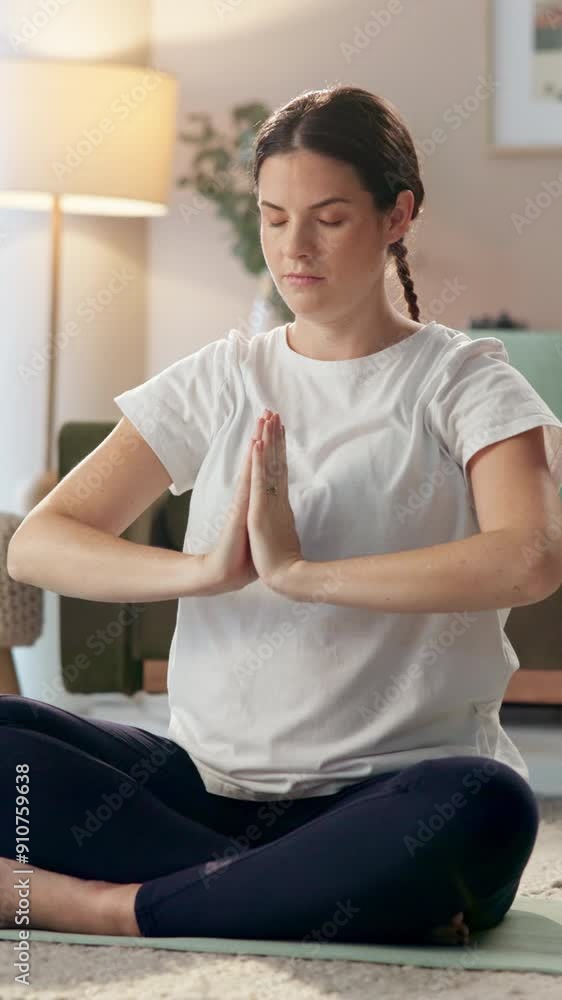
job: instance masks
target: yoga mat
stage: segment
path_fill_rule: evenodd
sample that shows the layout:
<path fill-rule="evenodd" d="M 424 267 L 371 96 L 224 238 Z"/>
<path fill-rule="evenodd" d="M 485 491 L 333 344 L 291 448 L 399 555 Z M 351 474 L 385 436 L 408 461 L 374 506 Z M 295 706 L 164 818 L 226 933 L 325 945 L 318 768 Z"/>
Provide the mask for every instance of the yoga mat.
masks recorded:
<path fill-rule="evenodd" d="M 562 975 L 562 901 L 518 896 L 499 925 L 489 930 L 471 933 L 471 942 L 467 946 L 352 944 L 342 943 L 263 940 L 199 937 L 135 937 L 65 933 L 35 929 L 29 929 L 29 940 L 88 945 L 117 945 L 122 947 L 151 948 L 197 952 L 373 962 L 377 963 L 460 969 L 530 971 Z M 0 940 L 19 940 L 19 929 L 0 930 Z"/>

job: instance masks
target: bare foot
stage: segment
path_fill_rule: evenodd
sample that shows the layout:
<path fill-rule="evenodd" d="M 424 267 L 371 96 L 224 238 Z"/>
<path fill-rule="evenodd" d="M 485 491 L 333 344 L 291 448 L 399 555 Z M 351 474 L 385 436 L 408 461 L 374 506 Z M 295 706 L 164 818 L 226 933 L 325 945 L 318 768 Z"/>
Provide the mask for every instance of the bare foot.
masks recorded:
<path fill-rule="evenodd" d="M 445 945 L 463 945 L 469 942 L 470 931 L 464 920 L 464 912 L 460 911 L 451 918 L 449 924 L 443 925 L 439 925 L 427 931 L 423 938 L 427 943 L 431 943 Z"/>
<path fill-rule="evenodd" d="M 122 884 L 98 880 L 82 879 L 40 868 L 32 864 L 25 870 L 27 866 L 9 858 L 0 857 L 0 928 L 18 927 L 46 929 L 64 932 L 141 936 L 134 914 L 134 900 L 140 884 Z M 28 917 L 27 923 L 22 919 Z"/>

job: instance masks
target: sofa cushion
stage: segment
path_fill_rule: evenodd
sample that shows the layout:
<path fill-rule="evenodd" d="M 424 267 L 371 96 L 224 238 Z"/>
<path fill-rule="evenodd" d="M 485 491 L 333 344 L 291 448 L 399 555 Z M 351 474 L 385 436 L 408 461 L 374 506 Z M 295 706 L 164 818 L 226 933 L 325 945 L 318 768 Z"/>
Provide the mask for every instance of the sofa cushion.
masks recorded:
<path fill-rule="evenodd" d="M 182 551 L 188 520 L 189 507 L 191 496 L 191 490 L 186 494 L 175 496 L 170 493 L 162 509 L 163 521 L 163 525 L 167 547 L 172 548 L 178 551 Z"/>

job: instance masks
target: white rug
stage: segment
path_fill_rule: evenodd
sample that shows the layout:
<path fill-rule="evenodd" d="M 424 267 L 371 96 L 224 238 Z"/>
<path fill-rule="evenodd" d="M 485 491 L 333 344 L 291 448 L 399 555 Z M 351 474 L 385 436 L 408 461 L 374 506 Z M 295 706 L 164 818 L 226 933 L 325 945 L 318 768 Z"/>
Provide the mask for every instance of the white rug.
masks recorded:
<path fill-rule="evenodd" d="M 279 1000 L 370 1000 L 374 997 L 422 1000 L 435 1000 L 438 993 L 448 996 L 454 992 L 455 1000 L 472 1000 L 478 995 L 493 1000 L 515 997 L 519 1000 L 559 1000 L 562 995 L 562 977 L 550 974 L 428 968 L 332 960 L 284 959 L 270 957 L 213 955 L 128 948 L 32 942 L 32 969 L 29 988 L 14 982 L 13 942 L 0 941 L 0 1000 L 19 1000 L 23 995 L 30 1000 L 98 1000 Z M 522 878 L 518 895 L 562 899 L 562 799 L 539 799 L 541 821 L 535 849 Z"/>

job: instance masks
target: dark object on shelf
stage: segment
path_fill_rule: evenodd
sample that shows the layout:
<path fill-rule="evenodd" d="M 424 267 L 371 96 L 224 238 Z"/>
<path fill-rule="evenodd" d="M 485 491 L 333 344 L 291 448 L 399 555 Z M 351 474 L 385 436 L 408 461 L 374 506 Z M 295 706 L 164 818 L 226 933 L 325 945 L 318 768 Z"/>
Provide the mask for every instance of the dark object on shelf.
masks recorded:
<path fill-rule="evenodd" d="M 528 329 L 528 325 L 524 323 L 517 323 L 506 311 L 501 311 L 496 318 L 485 313 L 482 317 L 470 318 L 468 329 L 519 329 L 524 330 Z"/>

